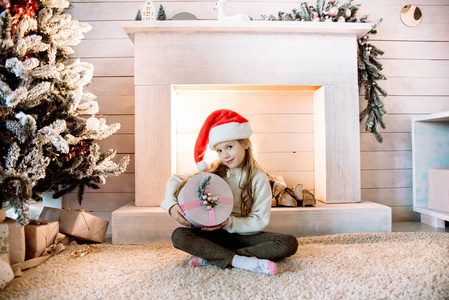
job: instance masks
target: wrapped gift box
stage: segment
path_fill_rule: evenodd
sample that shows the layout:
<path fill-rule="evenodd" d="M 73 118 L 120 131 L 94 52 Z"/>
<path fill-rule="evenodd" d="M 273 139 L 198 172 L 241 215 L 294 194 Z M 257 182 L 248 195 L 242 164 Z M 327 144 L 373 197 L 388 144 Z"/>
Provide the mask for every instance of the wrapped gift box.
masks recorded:
<path fill-rule="evenodd" d="M 0 223 L 0 253 L 4 254 L 8 257 L 9 250 L 9 227 L 7 223 Z M 9 258 L 8 258 L 8 262 L 9 262 Z"/>
<path fill-rule="evenodd" d="M 62 211 L 61 209 L 49 207 L 43 207 L 42 211 L 39 217 L 39 220 L 47 221 L 50 222 L 59 221 Z"/>
<path fill-rule="evenodd" d="M 12 270 L 10 265 L 9 252 L 9 228 L 8 224 L 3 222 L 4 223 L 0 223 L 0 290 L 4 288 L 14 277 L 14 274 Z"/>
<path fill-rule="evenodd" d="M 6 262 L 9 266 L 10 264 L 8 253 L 0 253 L 0 260 Z"/>
<path fill-rule="evenodd" d="M 0 259 L 0 290 L 1 290 L 6 287 L 5 286 L 11 282 L 14 277 L 14 274 L 12 269 L 8 262 L 7 262 L 2 259 Z"/>
<path fill-rule="evenodd" d="M 59 232 L 59 221 L 49 222 L 37 220 L 32 220 L 29 224 L 25 226 L 26 248 L 26 260 L 38 257 L 42 255 L 47 248 L 54 244 L 56 236 Z"/>
<path fill-rule="evenodd" d="M 9 227 L 7 223 L 3 222 L 4 223 L 0 223 L 0 291 L 14 278 L 14 273 L 10 266 L 9 251 Z"/>
<path fill-rule="evenodd" d="M 61 233 L 67 234 L 77 238 L 97 242 L 104 242 L 105 238 L 106 231 L 108 227 L 109 222 L 105 220 L 83 211 L 78 210 L 66 209 L 62 209 L 59 221 L 59 229 Z"/>
<path fill-rule="evenodd" d="M 449 212 L 449 168 L 429 168 L 428 185 L 428 208 L 446 212 Z"/>
<path fill-rule="evenodd" d="M 181 208 L 185 213 L 186 220 L 196 227 L 204 227 L 217 225 L 225 221 L 231 214 L 233 207 L 233 196 L 232 191 L 226 182 L 220 177 L 214 174 L 208 173 L 201 173 L 191 177 L 178 194 L 178 202 Z M 199 188 L 202 192 L 198 192 Z"/>
<path fill-rule="evenodd" d="M 26 250 L 25 235 L 25 226 L 17 226 L 16 220 L 10 218 L 6 218 L 4 222 L 8 225 L 9 235 L 9 257 L 11 265 L 23 262 L 25 259 Z"/>
<path fill-rule="evenodd" d="M 0 208 L 0 222 L 3 222 L 6 218 L 6 213 L 2 210 Z"/>

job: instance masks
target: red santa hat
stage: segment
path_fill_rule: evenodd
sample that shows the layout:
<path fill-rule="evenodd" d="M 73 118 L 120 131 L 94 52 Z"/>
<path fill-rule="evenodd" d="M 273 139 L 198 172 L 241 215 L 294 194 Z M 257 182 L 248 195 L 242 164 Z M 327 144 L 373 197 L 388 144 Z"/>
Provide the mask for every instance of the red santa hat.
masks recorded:
<path fill-rule="evenodd" d="M 253 132 L 247 119 L 243 117 L 239 114 L 233 111 L 225 109 L 212 112 L 206 119 L 199 133 L 195 144 L 194 155 L 195 162 L 197 163 L 197 168 L 201 171 L 207 171 L 207 163 L 203 160 L 207 145 L 208 143 L 210 149 L 213 150 L 216 144 L 226 141 L 244 139 L 249 138 Z"/>

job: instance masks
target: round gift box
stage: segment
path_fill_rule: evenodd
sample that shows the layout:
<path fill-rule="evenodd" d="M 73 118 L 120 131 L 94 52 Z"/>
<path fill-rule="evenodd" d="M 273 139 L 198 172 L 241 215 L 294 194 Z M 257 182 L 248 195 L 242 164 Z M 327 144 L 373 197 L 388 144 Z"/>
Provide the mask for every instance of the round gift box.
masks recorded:
<path fill-rule="evenodd" d="M 218 225 L 225 221 L 231 214 L 233 207 L 233 196 L 232 191 L 226 182 L 220 176 L 210 173 L 200 173 L 190 178 L 188 181 L 180 191 L 178 197 L 178 202 L 185 215 L 185 219 L 191 223 L 195 227 L 205 227 Z M 213 208 L 209 209 L 203 204 L 203 199 L 199 199 L 197 192 L 197 189 L 201 182 L 210 176 L 211 177 L 209 186 L 205 190 L 206 193 L 211 193 L 212 197 L 218 197 L 217 203 Z"/>

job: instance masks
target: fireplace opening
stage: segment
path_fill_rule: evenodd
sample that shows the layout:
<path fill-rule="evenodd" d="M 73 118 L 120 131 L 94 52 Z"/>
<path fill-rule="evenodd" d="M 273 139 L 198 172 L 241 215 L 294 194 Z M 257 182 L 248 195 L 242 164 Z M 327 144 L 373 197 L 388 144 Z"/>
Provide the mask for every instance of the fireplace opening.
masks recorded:
<path fill-rule="evenodd" d="M 315 93 L 321 86 L 279 85 L 172 85 L 171 102 L 171 143 L 172 173 L 181 173 L 195 171 L 196 167 L 193 157 L 193 150 L 197 135 L 206 117 L 216 109 L 230 109 L 239 113 L 249 120 L 254 133 L 251 139 L 255 151 L 256 159 L 265 171 L 270 174 L 283 177 L 290 188 L 299 183 L 303 184 L 304 188 L 314 191 L 315 187 L 315 173 L 314 144 L 315 140 L 314 119 L 314 98 L 325 93 Z M 217 158 L 215 152 L 211 151 L 206 154 L 206 160 L 212 161 Z"/>

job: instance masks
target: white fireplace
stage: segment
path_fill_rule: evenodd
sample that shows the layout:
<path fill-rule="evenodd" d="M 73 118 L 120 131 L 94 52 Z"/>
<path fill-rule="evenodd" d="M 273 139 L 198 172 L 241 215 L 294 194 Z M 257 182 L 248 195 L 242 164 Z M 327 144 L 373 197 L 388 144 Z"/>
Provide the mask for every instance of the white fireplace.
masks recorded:
<path fill-rule="evenodd" d="M 373 203 L 361 204 L 360 156 L 359 101 L 357 67 L 357 40 L 371 29 L 370 24 L 358 23 L 273 22 L 265 21 L 230 22 L 210 21 L 154 21 L 149 22 L 124 22 L 123 27 L 135 46 L 135 202 L 113 213 L 112 220 L 112 231 L 117 243 L 141 241 L 139 237 L 145 235 L 147 240 L 157 240 L 163 235 L 169 235 L 173 222 L 160 214 L 159 206 L 164 196 L 166 182 L 172 173 L 186 168 L 185 161 L 180 164 L 179 160 L 191 160 L 187 166 L 194 166 L 193 157 L 186 148 L 193 147 L 197 132 L 207 114 L 218 108 L 229 108 L 234 109 L 249 119 L 255 127 L 252 139 L 266 148 L 258 154 L 272 157 L 264 161 L 273 166 L 276 162 L 271 154 L 275 140 L 263 136 L 265 123 L 258 126 L 249 104 L 242 107 L 240 102 L 224 107 L 212 100 L 195 104 L 198 108 L 198 117 L 190 123 L 195 123 L 182 138 L 177 135 L 176 115 L 182 114 L 183 107 L 171 97 L 183 91 L 217 91 L 222 90 L 268 92 L 283 90 L 309 94 L 314 131 L 304 133 L 302 137 L 308 136 L 308 148 L 304 150 L 298 137 L 303 129 L 293 128 L 298 135 L 282 132 L 291 142 L 292 148 L 285 147 L 284 153 L 312 152 L 313 188 L 317 199 L 341 211 L 330 218 L 318 217 L 320 224 L 313 225 L 315 230 L 332 226 L 331 232 L 389 231 L 391 224 L 391 209 Z M 298 226 L 301 218 L 295 217 L 296 210 L 291 210 L 285 216 L 283 211 L 273 211 L 271 223 L 281 224 L 291 217 L 290 226 Z M 357 215 L 364 217 L 356 222 L 353 212 L 341 203 L 358 203 Z M 322 206 L 308 211 L 308 216 L 314 218 L 323 211 Z M 136 239 L 125 239 L 126 234 L 134 230 Z M 290 177 L 290 184 L 301 183 L 299 177 Z M 267 105 L 262 102 L 252 102 L 257 106 Z M 345 224 L 344 228 L 336 229 L 340 224 Z M 292 126 L 299 126 L 297 119 Z M 136 216 L 141 216 L 141 221 L 137 221 Z M 268 107 L 257 110 L 267 111 Z M 180 143 L 184 148 L 179 151 Z"/>
<path fill-rule="evenodd" d="M 278 86 L 301 86 L 313 90 L 314 146 L 314 188 L 317 198 L 326 203 L 360 202 L 360 170 L 359 101 L 357 81 L 357 39 L 370 29 L 370 24 L 253 21 L 247 22 L 191 21 L 135 22 L 125 24 L 124 28 L 135 44 L 135 75 L 136 97 L 135 103 L 136 169 L 136 206 L 158 206 L 163 199 L 165 183 L 174 169 L 172 121 L 171 95 L 173 86 L 191 85 Z"/>

